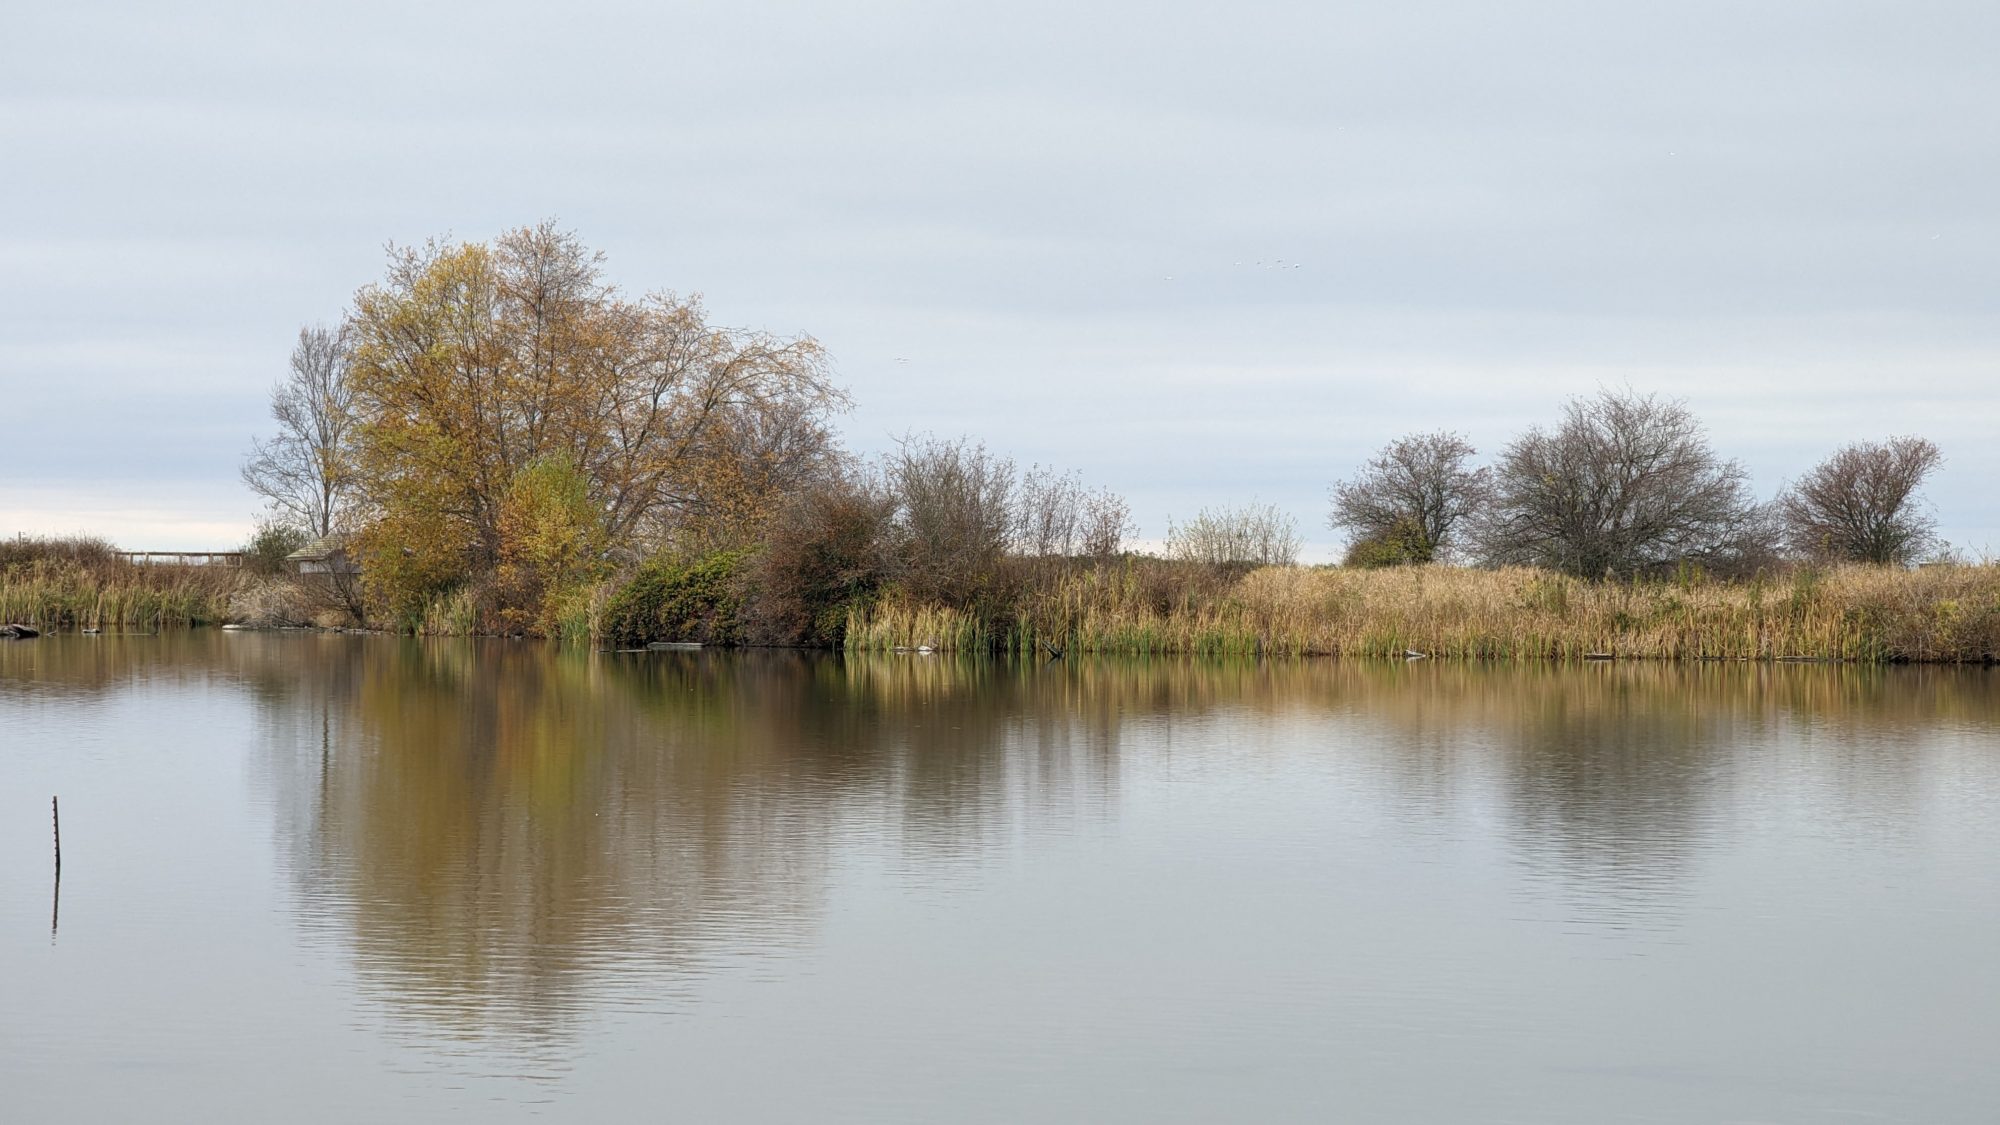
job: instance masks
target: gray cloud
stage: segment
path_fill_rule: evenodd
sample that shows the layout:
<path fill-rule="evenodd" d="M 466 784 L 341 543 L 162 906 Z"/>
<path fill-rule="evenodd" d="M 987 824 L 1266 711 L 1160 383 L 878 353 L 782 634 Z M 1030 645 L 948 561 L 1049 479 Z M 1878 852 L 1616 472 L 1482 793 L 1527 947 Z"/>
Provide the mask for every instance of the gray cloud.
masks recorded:
<path fill-rule="evenodd" d="M 864 450 L 909 427 L 975 432 L 1022 460 L 1070 464 L 1130 494 L 1149 535 L 1201 504 L 1258 495 L 1319 526 L 1325 485 L 1401 429 L 1457 426 L 1489 450 L 1573 393 L 1611 382 L 1687 396 L 1768 493 L 1841 440 L 1922 431 L 1951 458 L 1932 494 L 1953 539 L 2000 547 L 2000 502 L 1990 498 L 2000 327 L 1994 282 L 2000 81 L 1988 61 L 2000 13 L 1990 4 L 1812 4 L 1018 4 L 979 12 L 934 5 L 347 5 L 297 12 L 250 4 L 51 6 L 15 19 L 0 71 L 0 379 L 14 424 L 0 452 L 0 522 L 35 523 L 56 495 L 102 508 L 140 494 L 208 543 L 222 512 L 251 513 L 234 473 L 298 324 L 330 318 L 381 267 L 381 244 L 450 231 L 471 238 L 554 214 L 604 250 L 627 287 L 702 290 L 722 321 L 820 335 L 855 393 L 851 441 Z"/>

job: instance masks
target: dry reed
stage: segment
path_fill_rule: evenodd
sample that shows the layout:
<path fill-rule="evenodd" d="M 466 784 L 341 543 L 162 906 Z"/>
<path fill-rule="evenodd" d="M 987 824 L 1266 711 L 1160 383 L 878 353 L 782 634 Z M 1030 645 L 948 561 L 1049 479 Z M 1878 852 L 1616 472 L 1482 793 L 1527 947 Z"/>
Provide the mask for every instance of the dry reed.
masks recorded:
<path fill-rule="evenodd" d="M 65 561 L 45 560 L 0 571 L 0 620 L 30 624 L 49 631 L 80 628 L 151 631 L 221 623 L 230 620 L 230 599 L 244 580 L 240 571 L 196 567 L 84 566 Z"/>
<path fill-rule="evenodd" d="M 1872 662 L 1983 662 L 2000 653 L 2000 566 L 1802 568 L 1778 579 L 1728 583 L 1702 580 L 1598 584 L 1531 569 L 1476 570 L 1431 566 L 1371 570 L 1283 567 L 1256 569 L 1211 596 L 1186 595 L 1162 601 L 1139 568 L 1129 565 L 1068 572 L 1028 589 L 999 627 L 968 612 L 890 598 L 850 615 L 847 647 L 865 652 L 926 646 L 943 651 L 1055 651 L 1117 654 L 1423 656 L 1451 659 L 1582 660 L 1608 657 L 1689 660 L 1826 660 Z"/>

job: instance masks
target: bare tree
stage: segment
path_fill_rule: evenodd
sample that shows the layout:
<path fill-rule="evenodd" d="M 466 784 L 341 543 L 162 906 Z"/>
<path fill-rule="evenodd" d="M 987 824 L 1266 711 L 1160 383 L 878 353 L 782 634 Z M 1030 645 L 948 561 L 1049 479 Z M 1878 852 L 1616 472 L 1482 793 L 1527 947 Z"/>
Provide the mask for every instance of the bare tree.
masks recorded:
<path fill-rule="evenodd" d="M 1123 497 L 1107 488 L 1083 496 L 1079 545 L 1082 554 L 1100 560 L 1109 559 L 1121 553 L 1126 537 L 1133 532 L 1128 504 Z"/>
<path fill-rule="evenodd" d="M 1934 443 L 1916 436 L 1903 436 L 1882 443 L 1864 442 L 1847 445 L 1820 464 L 1780 496 L 1777 506 L 1786 541 L 1793 550 L 1809 556 L 1883 564 L 1906 564 L 1935 545 L 1935 522 L 1923 506 L 1917 490 L 1943 460 Z"/>
<path fill-rule="evenodd" d="M 1169 524 L 1166 553 L 1172 558 L 1209 564 L 1292 565 L 1301 546 L 1294 520 L 1273 505 L 1251 505 L 1200 510 L 1192 521 L 1179 525 Z"/>
<path fill-rule="evenodd" d="M 966 438 L 947 440 L 927 435 L 900 438 L 896 449 L 884 457 L 883 476 L 895 507 L 892 531 L 902 581 L 915 596 L 962 604 L 985 590 L 994 579 L 1017 523 L 1013 502 L 1016 479 L 1013 461 L 990 453 L 983 445 Z"/>
<path fill-rule="evenodd" d="M 748 626 L 753 644 L 822 644 L 839 642 L 850 608 L 874 593 L 887 573 L 884 544 L 894 505 L 873 475 L 848 466 L 841 466 L 793 491 L 767 527 L 763 549 L 757 554 L 751 589 Z"/>
<path fill-rule="evenodd" d="M 1475 513 L 1486 495 L 1489 470 L 1467 468 L 1477 450 L 1461 435 L 1443 431 L 1404 436 L 1385 447 L 1353 478 L 1334 485 L 1330 526 L 1348 531 L 1354 547 L 1373 546 L 1375 556 L 1382 562 L 1427 563 L 1447 555 L 1456 544 L 1458 529 Z"/>
<path fill-rule="evenodd" d="M 1540 565 L 1582 577 L 1622 576 L 1655 570 L 1681 562 L 1718 563 L 1741 557 L 1760 522 L 1760 509 L 1748 495 L 1747 474 L 1738 463 L 1721 459 L 1710 447 L 1702 427 L 1683 402 L 1606 389 L 1594 397 L 1571 399 L 1554 430 L 1532 429 L 1507 447 L 1494 471 L 1492 498 L 1478 528 L 1481 552 L 1488 563 Z"/>
<path fill-rule="evenodd" d="M 317 326 L 302 329 L 291 356 L 289 375 L 273 387 L 270 412 L 279 430 L 269 442 L 256 442 L 240 473 L 245 484 L 266 501 L 275 515 L 315 536 L 326 536 L 344 527 L 354 493 L 350 457 L 356 422 L 354 397 L 348 374 L 347 348 L 340 332 Z"/>
<path fill-rule="evenodd" d="M 1076 473 L 1063 474 L 1038 465 L 1022 475 L 1016 490 L 1016 520 L 1013 546 L 1016 553 L 1032 559 L 1089 557 L 1103 560 L 1118 554 L 1130 530 L 1129 507 L 1122 497 L 1108 489 L 1087 490 Z"/>
<path fill-rule="evenodd" d="M 1085 492 L 1077 473 L 1060 474 L 1053 469 L 1037 465 L 1022 475 L 1016 490 L 1015 551 L 1031 558 L 1056 556 L 1065 557 L 1074 554 L 1083 529 Z"/>

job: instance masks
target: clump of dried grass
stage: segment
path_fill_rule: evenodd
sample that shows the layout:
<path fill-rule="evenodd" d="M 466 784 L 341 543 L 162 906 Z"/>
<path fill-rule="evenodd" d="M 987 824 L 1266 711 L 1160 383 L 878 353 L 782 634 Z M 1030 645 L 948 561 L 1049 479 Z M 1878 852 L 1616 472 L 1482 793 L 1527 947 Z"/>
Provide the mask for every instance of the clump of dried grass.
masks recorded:
<path fill-rule="evenodd" d="M 1377 569 L 1266 567 L 1227 581 L 1170 583 L 1148 559 L 1116 566 L 1072 570 L 1023 592 L 1010 618 L 997 627 L 940 606 L 888 597 L 851 615 L 848 647 L 869 650 L 925 645 L 951 651 L 994 649 L 1124 653 L 1402 656 L 1410 652 L 1451 659 L 1579 660 L 1598 657 L 1704 660 L 1990 661 L 2000 652 L 2000 566 L 1800 568 L 1778 578 L 1719 583 L 1688 574 L 1678 581 L 1588 582 L 1533 568 L 1483 570 L 1430 566 Z"/>
<path fill-rule="evenodd" d="M 229 615 L 233 623 L 258 628 L 303 627 L 313 625 L 326 610 L 325 599 L 317 597 L 293 578 L 282 576 L 248 580 L 230 596 Z"/>

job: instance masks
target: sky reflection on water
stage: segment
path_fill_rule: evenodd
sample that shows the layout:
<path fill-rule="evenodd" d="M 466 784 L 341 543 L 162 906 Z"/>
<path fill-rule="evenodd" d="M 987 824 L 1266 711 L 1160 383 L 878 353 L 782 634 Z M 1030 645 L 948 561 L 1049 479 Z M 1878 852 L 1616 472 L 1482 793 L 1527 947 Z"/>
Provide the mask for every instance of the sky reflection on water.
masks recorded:
<path fill-rule="evenodd" d="M 167 1119 L 411 1120 L 659 1113 L 745 1120 L 1677 1120 L 1725 1118 L 1975 1121 L 2000 1099 L 2000 980 L 1990 966 L 2000 888 L 2000 687 L 1992 670 L 1623 665 L 1578 668 L 1168 661 L 1038 664 L 765 652 L 592 655 L 527 644 L 198 633 L 163 637 L 60 638 L 0 648 L 0 983 L 0 1118 L 92 1122 L 170 1107 Z M 65 798 L 62 930 L 50 940 L 47 799 Z"/>

